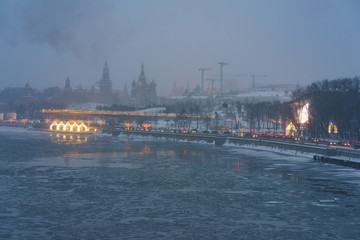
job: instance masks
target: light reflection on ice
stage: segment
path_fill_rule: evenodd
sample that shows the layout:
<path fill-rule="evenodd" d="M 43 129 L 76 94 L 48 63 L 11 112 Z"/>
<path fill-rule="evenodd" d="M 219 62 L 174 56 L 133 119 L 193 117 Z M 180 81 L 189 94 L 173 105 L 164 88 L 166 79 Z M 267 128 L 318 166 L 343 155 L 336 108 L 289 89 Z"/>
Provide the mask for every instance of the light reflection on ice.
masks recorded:
<path fill-rule="evenodd" d="M 359 223 L 358 197 L 360 188 L 351 182 L 360 181 L 357 170 L 327 165 L 316 164 L 306 156 L 255 150 L 232 146 L 216 147 L 210 144 L 170 142 L 152 138 L 137 138 L 100 136 L 90 137 L 82 144 L 54 144 L 47 135 L 40 139 L 17 134 L 26 140 L 19 152 L 26 157 L 19 162 L 16 155 L 10 163 L 4 161 L 0 168 L 0 199 L 3 203 L 0 209 L 0 226 L 9 230 L 8 238 L 35 239 L 54 238 L 54 233 L 60 239 L 108 239 L 115 235 L 129 239 L 144 239 L 167 232 L 176 233 L 179 239 L 206 238 L 232 239 L 239 236 L 247 239 L 284 239 L 332 239 L 346 239 L 353 239 L 359 235 L 359 227 L 348 223 Z M 29 143 L 45 146 L 51 149 L 33 158 Z M 173 234 L 162 239 L 173 239 Z"/>

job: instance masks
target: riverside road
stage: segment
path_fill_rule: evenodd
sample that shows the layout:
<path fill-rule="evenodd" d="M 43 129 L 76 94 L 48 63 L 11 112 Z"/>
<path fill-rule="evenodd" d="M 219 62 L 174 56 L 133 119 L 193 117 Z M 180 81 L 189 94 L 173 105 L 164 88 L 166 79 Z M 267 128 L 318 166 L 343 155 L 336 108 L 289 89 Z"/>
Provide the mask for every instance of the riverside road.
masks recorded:
<path fill-rule="evenodd" d="M 227 142 L 239 145 L 248 145 L 263 146 L 282 149 L 287 150 L 291 150 L 303 152 L 310 153 L 325 155 L 336 155 L 340 156 L 356 158 L 360 158 L 360 151 L 356 149 L 347 148 L 338 146 L 329 146 L 325 144 L 321 143 L 315 143 L 304 141 L 295 141 L 292 139 L 283 139 L 256 137 L 257 138 L 248 137 L 244 137 L 222 134 L 214 134 L 192 133 L 184 133 L 166 132 L 156 131 L 114 130 L 104 130 L 104 132 L 113 134 L 115 136 L 119 134 L 150 136 L 155 137 L 193 141 L 204 141 L 210 143 L 214 143 L 219 146 Z"/>

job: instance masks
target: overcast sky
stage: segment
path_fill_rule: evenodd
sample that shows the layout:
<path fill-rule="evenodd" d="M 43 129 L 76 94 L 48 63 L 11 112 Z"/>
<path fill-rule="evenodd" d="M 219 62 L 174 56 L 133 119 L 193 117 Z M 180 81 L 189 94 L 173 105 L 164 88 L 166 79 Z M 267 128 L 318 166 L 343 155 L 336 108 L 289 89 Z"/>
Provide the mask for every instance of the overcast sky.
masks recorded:
<path fill-rule="evenodd" d="M 228 62 L 230 66 L 224 66 L 224 74 L 266 74 L 267 78 L 258 78 L 258 83 L 263 85 L 279 83 L 287 83 L 305 85 L 318 80 L 358 76 L 360 71 L 360 0 L 252 0 L 246 1 L 176 0 L 132 0 L 126 1 L 112 0 L 0 0 L 0 88 L 24 86 L 27 81 L 33 87 L 41 89 L 53 86 L 65 87 L 65 78 L 69 77 L 73 88 L 80 84 L 85 87 L 93 86 L 100 79 L 105 59 L 108 60 L 113 88 L 122 90 L 126 83 L 130 90 L 132 80 L 137 79 L 143 63 L 148 81 L 155 80 L 158 84 L 157 90 L 159 95 L 168 95 L 174 81 L 180 86 L 185 86 L 188 81 L 193 88 L 200 83 L 200 66 L 212 69 L 204 74 L 208 77 L 215 77 L 219 75 L 219 61 Z M 238 77 L 238 85 L 245 87 L 250 87 L 251 79 L 246 77 Z"/>

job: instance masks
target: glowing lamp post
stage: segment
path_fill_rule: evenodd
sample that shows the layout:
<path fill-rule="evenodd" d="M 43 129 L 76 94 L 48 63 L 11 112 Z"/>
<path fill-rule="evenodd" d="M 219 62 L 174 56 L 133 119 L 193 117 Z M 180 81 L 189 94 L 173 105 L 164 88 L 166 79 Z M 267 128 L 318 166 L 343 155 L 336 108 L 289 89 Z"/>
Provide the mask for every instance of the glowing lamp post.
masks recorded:
<path fill-rule="evenodd" d="M 132 123 L 128 122 L 125 122 L 124 124 L 127 130 L 129 131 L 131 126 L 132 126 Z"/>
<path fill-rule="evenodd" d="M 26 124 L 27 120 L 28 119 L 23 119 L 21 120 L 23 124 Z"/>
<path fill-rule="evenodd" d="M 50 121 L 50 119 L 44 119 L 44 121 L 48 124 Z"/>
<path fill-rule="evenodd" d="M 88 126 L 90 126 L 90 124 L 94 121 L 90 120 L 85 121 L 87 122 Z"/>
<path fill-rule="evenodd" d="M 338 129 L 336 125 L 332 122 L 331 121 L 328 127 L 328 133 L 331 134 L 338 134 Z"/>
<path fill-rule="evenodd" d="M 290 135 L 294 136 L 296 129 L 296 128 L 291 121 L 286 128 L 286 135 Z"/>
<path fill-rule="evenodd" d="M 104 123 L 104 122 L 99 120 L 98 122 L 97 120 L 97 124 L 101 127 Z"/>
<path fill-rule="evenodd" d="M 146 123 L 142 125 L 145 129 L 145 131 L 148 131 L 148 128 L 152 125 L 148 123 Z"/>

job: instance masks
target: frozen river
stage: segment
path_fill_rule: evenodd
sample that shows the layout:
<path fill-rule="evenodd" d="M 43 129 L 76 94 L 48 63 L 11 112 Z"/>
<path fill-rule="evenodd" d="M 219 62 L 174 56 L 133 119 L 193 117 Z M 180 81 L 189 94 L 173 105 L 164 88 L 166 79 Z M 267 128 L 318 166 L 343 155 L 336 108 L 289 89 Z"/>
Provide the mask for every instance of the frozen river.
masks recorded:
<path fill-rule="evenodd" d="M 0 129 L 0 239 L 355 239 L 360 237 L 360 171 L 349 168 L 314 162 L 310 156 L 270 152 L 243 148 L 227 145 L 218 148 L 211 144 L 191 143 L 148 138 L 120 136 L 114 137 L 104 135 L 80 136 L 66 136 L 12 129 Z"/>

